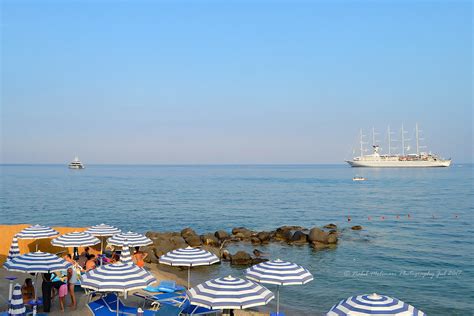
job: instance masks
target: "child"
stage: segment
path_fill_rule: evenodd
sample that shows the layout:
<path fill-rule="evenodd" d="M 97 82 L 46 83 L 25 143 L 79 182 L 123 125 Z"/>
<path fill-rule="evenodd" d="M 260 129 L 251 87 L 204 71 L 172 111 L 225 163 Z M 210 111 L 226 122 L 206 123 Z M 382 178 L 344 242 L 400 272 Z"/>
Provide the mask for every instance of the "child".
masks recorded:
<path fill-rule="evenodd" d="M 62 284 L 59 288 L 59 294 L 60 308 L 63 313 L 64 311 L 64 309 L 65 299 L 68 293 L 68 285 L 66 284 Z"/>

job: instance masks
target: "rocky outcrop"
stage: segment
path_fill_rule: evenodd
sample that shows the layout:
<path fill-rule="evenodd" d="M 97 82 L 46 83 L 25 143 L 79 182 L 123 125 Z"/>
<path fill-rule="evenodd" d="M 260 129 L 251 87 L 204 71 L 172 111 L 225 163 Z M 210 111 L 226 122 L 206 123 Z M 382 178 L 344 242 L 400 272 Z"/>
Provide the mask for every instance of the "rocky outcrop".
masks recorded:
<path fill-rule="evenodd" d="M 269 232 L 261 231 L 263 232 L 259 232 L 256 237 L 260 240 L 261 243 L 269 243 L 272 237 L 272 234 Z"/>
<path fill-rule="evenodd" d="M 252 264 L 252 258 L 249 254 L 244 251 L 238 251 L 238 252 L 232 255 L 231 258 L 231 264 L 236 265 L 248 265 Z"/>
<path fill-rule="evenodd" d="M 238 252 L 232 255 L 231 256 L 231 264 L 234 265 L 252 265 L 267 261 L 268 261 L 268 259 L 259 257 L 252 258 L 252 256 L 246 252 L 244 251 L 238 251 Z"/>
<path fill-rule="evenodd" d="M 291 236 L 289 240 L 290 243 L 295 244 L 304 244 L 308 242 L 308 235 L 303 232 L 299 230 L 296 230 Z"/>
<path fill-rule="evenodd" d="M 219 230 L 213 233 L 207 233 L 199 235 L 191 228 L 186 228 L 179 232 L 147 232 L 146 235 L 153 241 L 153 245 L 146 247 L 142 247 L 142 250 L 148 254 L 145 262 L 152 263 L 158 263 L 159 257 L 166 253 L 175 249 L 189 247 L 200 247 L 209 251 L 215 254 L 223 260 L 227 260 L 236 265 L 246 265 L 267 260 L 259 250 L 255 250 L 254 256 L 243 251 L 239 251 L 233 255 L 224 247 L 230 244 L 243 241 L 256 245 L 266 244 L 272 242 L 283 242 L 293 245 L 301 245 L 308 244 L 317 250 L 331 248 L 337 246 L 339 234 L 353 230 L 359 230 L 364 229 L 360 225 L 344 228 L 340 231 L 335 224 L 326 224 L 324 228 L 314 227 L 309 230 L 300 226 L 283 226 L 278 228 L 274 231 L 262 231 L 258 233 L 244 227 L 236 227 L 232 229 L 232 235 L 224 230 Z"/>
<path fill-rule="evenodd" d="M 230 238 L 229 234 L 225 231 L 223 230 L 219 230 L 214 233 L 214 236 L 221 241 L 225 240 Z"/>
<path fill-rule="evenodd" d="M 212 234 L 211 233 L 207 233 L 209 234 L 201 235 L 201 240 L 203 245 L 218 247 L 220 244 L 219 239 Z"/>
<path fill-rule="evenodd" d="M 337 233 L 334 233 L 326 232 L 317 227 L 313 227 L 310 231 L 308 236 L 308 240 L 312 243 L 329 244 L 336 244 L 338 240 L 337 235 Z"/>
<path fill-rule="evenodd" d="M 253 234 L 253 232 L 243 227 L 237 227 L 232 229 L 232 234 L 235 238 L 242 239 L 249 239 Z"/>
<path fill-rule="evenodd" d="M 200 236 L 192 229 L 190 228 L 186 228 L 181 231 L 181 235 L 188 245 L 192 247 L 197 247 L 201 245 L 202 244 Z"/>

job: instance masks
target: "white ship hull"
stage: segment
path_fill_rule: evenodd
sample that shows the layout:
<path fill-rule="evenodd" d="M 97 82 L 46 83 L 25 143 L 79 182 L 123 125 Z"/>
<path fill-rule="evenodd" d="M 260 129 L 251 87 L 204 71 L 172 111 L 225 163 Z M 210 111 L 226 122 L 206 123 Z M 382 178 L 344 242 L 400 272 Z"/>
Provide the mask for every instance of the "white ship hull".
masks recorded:
<path fill-rule="evenodd" d="M 370 161 L 358 160 L 359 161 L 354 160 L 346 161 L 346 162 L 353 167 L 359 167 L 382 168 L 414 168 L 419 167 L 417 168 L 438 167 L 449 167 L 451 163 L 451 160 L 425 161 L 420 160 L 412 161 L 392 161 L 374 160 Z"/>

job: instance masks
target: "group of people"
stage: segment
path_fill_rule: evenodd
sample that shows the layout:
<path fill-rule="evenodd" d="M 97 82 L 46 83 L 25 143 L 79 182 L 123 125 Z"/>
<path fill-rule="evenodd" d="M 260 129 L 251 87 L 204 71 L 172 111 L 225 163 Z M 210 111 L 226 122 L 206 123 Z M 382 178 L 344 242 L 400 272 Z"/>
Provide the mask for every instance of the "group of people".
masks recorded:
<path fill-rule="evenodd" d="M 62 272 L 62 275 L 57 275 L 53 273 L 42 273 L 42 287 L 43 311 L 49 314 L 51 307 L 51 303 L 57 295 L 59 298 L 61 312 L 65 310 L 65 303 L 66 297 L 69 293 L 72 302 L 69 306 L 72 310 L 76 309 L 77 303 L 74 291 L 74 287 L 78 282 L 81 273 L 87 272 L 96 268 L 98 264 L 97 257 L 93 254 L 89 253 L 89 247 L 85 247 L 84 251 L 75 260 L 70 254 L 66 254 L 63 258 L 72 264 L 72 267 Z M 24 303 L 27 304 L 36 297 L 32 279 L 27 277 L 21 289 Z M 140 267 L 144 267 L 144 260 L 148 255 L 139 250 L 139 247 L 135 247 L 135 251 L 132 257 L 133 262 Z M 120 260 L 120 256 L 115 251 L 110 259 L 101 261 L 106 264 L 116 263 Z"/>

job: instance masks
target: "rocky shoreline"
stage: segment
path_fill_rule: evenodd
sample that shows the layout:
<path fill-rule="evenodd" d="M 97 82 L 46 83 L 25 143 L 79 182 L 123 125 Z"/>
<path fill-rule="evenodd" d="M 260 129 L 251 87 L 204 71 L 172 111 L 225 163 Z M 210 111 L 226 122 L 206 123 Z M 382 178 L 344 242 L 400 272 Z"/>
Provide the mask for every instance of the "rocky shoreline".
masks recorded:
<path fill-rule="evenodd" d="M 257 249 L 253 251 L 252 255 L 244 251 L 238 251 L 232 255 L 226 247 L 235 243 L 246 242 L 256 247 L 260 245 L 274 243 L 284 243 L 290 245 L 307 245 L 316 250 L 320 250 L 336 247 L 339 241 L 339 236 L 348 230 L 362 230 L 361 226 L 355 226 L 338 229 L 337 225 L 333 224 L 329 224 L 322 227 L 307 228 L 300 226 L 283 226 L 271 231 L 263 231 L 257 232 L 244 227 L 239 227 L 233 228 L 231 232 L 220 230 L 213 233 L 208 233 L 200 235 L 195 232 L 192 228 L 186 228 L 179 232 L 154 232 L 150 231 L 146 233 L 147 237 L 153 240 L 153 245 L 142 247 L 142 251 L 148 253 L 146 260 L 147 263 L 158 263 L 159 257 L 168 252 L 175 249 L 189 247 L 200 247 L 209 251 L 215 254 L 224 261 L 228 261 L 233 265 L 250 265 L 269 260 L 262 257 L 262 253 Z"/>

